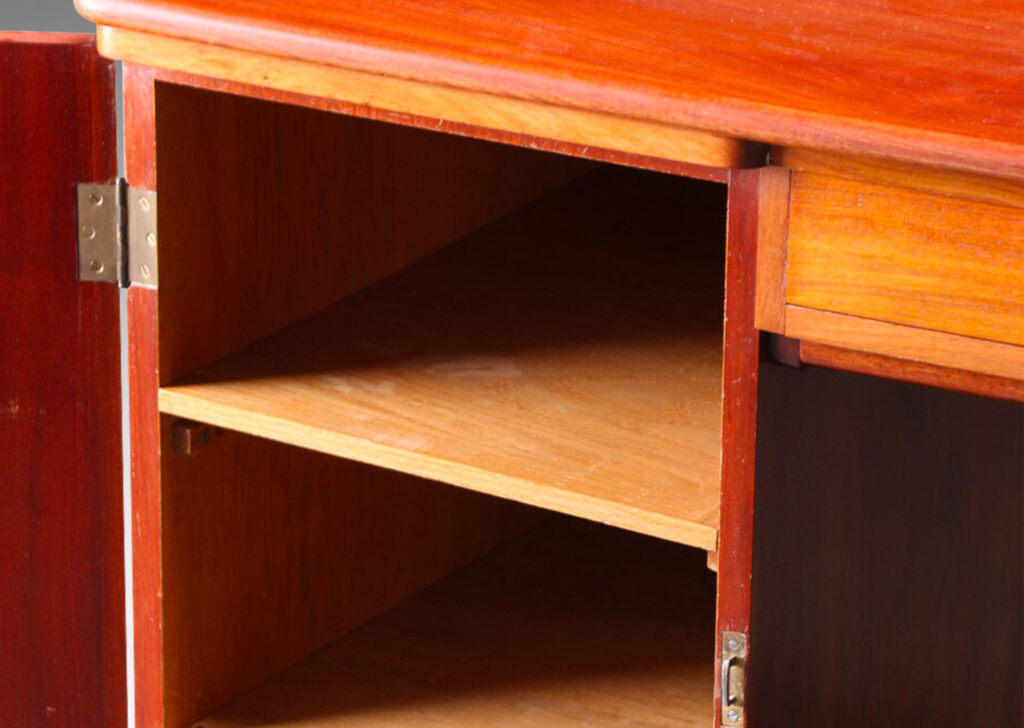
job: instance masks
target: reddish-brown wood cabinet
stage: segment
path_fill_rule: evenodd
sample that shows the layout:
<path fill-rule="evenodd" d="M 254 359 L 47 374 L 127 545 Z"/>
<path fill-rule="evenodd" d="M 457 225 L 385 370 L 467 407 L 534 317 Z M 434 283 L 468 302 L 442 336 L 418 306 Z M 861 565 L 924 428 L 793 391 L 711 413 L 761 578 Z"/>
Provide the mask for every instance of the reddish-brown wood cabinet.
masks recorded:
<path fill-rule="evenodd" d="M 130 421 L 134 722 L 140 728 L 459 726 L 1019 726 L 1022 720 L 1024 399 L 1024 141 L 1018 133 L 1023 114 L 985 106 L 1014 73 L 991 66 L 959 76 L 993 118 L 982 130 L 954 91 L 879 108 L 879 96 L 842 91 L 802 64 L 775 82 L 764 69 L 798 57 L 800 43 L 777 29 L 803 11 L 794 2 L 729 35 L 720 29 L 738 8 L 570 3 L 571 24 L 534 2 L 514 10 L 488 2 L 316 3 L 274 8 L 190 0 L 88 0 L 79 9 L 100 24 L 100 52 L 124 60 L 125 181 L 115 180 L 111 66 L 88 39 L 0 34 L 2 219 L 11 220 L 0 287 L 0 467 L 7 494 L 0 554 L 11 597 L 0 602 L 0 725 L 121 726 L 126 723 L 117 283 L 126 289 Z M 819 51 L 850 77 L 896 88 L 898 58 L 872 73 L 858 65 L 879 22 L 913 47 L 898 21 L 909 11 L 852 4 L 845 47 L 822 29 Z M 978 42 L 993 59 L 1021 59 L 1009 22 Z M 918 30 L 940 44 L 943 22 L 968 22 L 951 10 L 928 14 Z M 936 53 L 911 68 L 924 88 L 949 64 Z M 91 247 L 106 223 L 122 235 L 108 260 Z"/>

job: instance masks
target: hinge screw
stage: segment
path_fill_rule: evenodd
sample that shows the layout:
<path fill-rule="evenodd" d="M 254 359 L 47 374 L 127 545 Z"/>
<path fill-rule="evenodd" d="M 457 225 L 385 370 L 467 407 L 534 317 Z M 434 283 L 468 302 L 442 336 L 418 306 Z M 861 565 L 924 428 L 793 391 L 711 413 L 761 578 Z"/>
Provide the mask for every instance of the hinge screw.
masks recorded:
<path fill-rule="evenodd" d="M 140 197 L 139 202 L 140 207 L 143 211 L 148 212 L 151 206 L 148 197 Z"/>
<path fill-rule="evenodd" d="M 151 273 L 149 266 L 146 264 L 142 264 L 139 269 L 140 272 L 143 277 L 148 279 L 150 277 Z"/>
<path fill-rule="evenodd" d="M 103 196 L 98 193 L 94 192 L 89 194 L 89 202 L 95 206 L 100 206 L 104 201 Z"/>
<path fill-rule="evenodd" d="M 149 232 L 146 236 L 146 241 L 150 247 L 156 247 L 156 236 L 154 232 Z"/>
<path fill-rule="evenodd" d="M 91 239 L 95 238 L 96 234 L 96 229 L 92 226 L 86 225 L 81 228 L 81 232 L 83 236 L 87 239 Z"/>
<path fill-rule="evenodd" d="M 736 652 L 739 647 L 739 642 L 735 639 L 730 639 L 727 644 L 728 648 L 731 652 Z"/>
<path fill-rule="evenodd" d="M 104 269 L 104 265 L 102 261 L 98 259 L 92 259 L 90 262 L 90 268 L 93 272 L 97 274 L 102 273 Z"/>
<path fill-rule="evenodd" d="M 738 711 L 730 709 L 727 714 L 730 721 L 735 723 L 739 717 Z"/>

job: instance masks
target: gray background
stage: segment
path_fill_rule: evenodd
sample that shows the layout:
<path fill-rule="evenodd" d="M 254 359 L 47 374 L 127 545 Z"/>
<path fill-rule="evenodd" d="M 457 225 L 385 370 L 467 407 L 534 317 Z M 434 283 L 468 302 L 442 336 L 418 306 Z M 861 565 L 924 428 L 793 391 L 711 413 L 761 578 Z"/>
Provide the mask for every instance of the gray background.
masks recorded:
<path fill-rule="evenodd" d="M 81 17 L 74 8 L 73 0 L 0 0 L 0 30 L 13 30 L 80 33 L 95 33 L 95 25 Z M 130 499 L 128 449 L 128 436 L 127 378 L 125 296 L 122 290 L 121 301 L 121 344 L 122 420 L 124 448 L 124 517 L 125 549 L 126 613 L 128 684 L 128 728 L 134 728 L 134 677 L 132 652 L 133 638 L 131 593 L 132 588 L 130 528 Z M 121 88 L 121 64 L 117 63 L 117 109 L 118 139 L 121 138 L 122 121 Z M 119 143 L 118 152 L 118 164 L 119 174 L 123 174 L 123 149 Z"/>
<path fill-rule="evenodd" d="M 94 32 L 95 28 L 93 24 L 79 16 L 73 5 L 73 0 L 0 0 L 0 30 L 25 30 L 67 32 Z"/>

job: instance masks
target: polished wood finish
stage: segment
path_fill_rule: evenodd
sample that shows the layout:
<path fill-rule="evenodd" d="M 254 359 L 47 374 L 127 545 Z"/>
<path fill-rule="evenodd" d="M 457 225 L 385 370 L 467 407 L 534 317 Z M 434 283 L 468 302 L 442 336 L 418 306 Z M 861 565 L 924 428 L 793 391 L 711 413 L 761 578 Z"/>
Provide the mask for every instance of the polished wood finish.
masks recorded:
<path fill-rule="evenodd" d="M 787 251 L 789 228 L 791 171 L 777 167 L 766 167 L 759 172 L 758 197 L 756 201 L 745 201 L 744 204 L 757 204 L 757 228 L 756 253 L 757 259 L 755 324 L 760 329 L 781 334 L 785 332 L 785 310 Z"/>
<path fill-rule="evenodd" d="M 537 519 L 534 511 L 523 506 L 318 453 L 227 431 L 190 457 L 172 452 L 172 418 L 162 419 L 162 617 L 164 641 L 163 686 L 165 699 L 163 727 L 183 728 L 231 700 L 472 559 Z"/>
<path fill-rule="evenodd" d="M 442 84 L 425 84 L 407 79 L 369 73 L 284 57 L 272 56 L 179 39 L 112 28 L 100 28 L 98 41 L 104 54 L 176 72 L 318 98 L 333 99 L 370 113 L 373 109 L 390 116 L 412 115 L 436 119 L 435 128 L 447 123 L 459 124 L 473 135 L 516 134 L 525 134 L 581 147 L 609 148 L 616 152 L 715 167 L 742 167 L 764 163 L 766 148 L 761 144 L 744 142 L 719 133 L 570 108 L 547 99 L 514 98 Z"/>
<path fill-rule="evenodd" d="M 126 724 L 121 418 L 117 287 L 76 281 L 76 182 L 109 182 L 116 174 L 113 64 L 98 56 L 91 36 L 0 33 L 0 218 L 3 222 L 0 290 L 0 576 L 0 725 L 72 728 L 116 728 Z"/>
<path fill-rule="evenodd" d="M 797 356 L 798 362 L 888 378 L 981 395 L 1024 402 L 1024 379 L 1013 379 L 986 375 L 964 370 L 938 366 L 930 364 L 805 341 L 799 344 Z"/>
<path fill-rule="evenodd" d="M 497 133 L 525 134 L 579 147 L 593 147 L 687 163 L 721 167 L 744 166 L 761 163 L 766 155 L 762 145 L 745 143 L 717 133 L 567 107 L 546 99 L 513 98 L 443 84 L 426 84 L 403 78 L 279 57 L 274 57 L 191 41 L 112 28 L 100 28 L 100 46 L 106 55 L 171 70 L 311 97 L 330 99 L 368 110 L 377 110 L 393 116 L 413 114 L 437 119 L 436 128 L 452 121 L 467 130 L 482 129 L 485 136 Z"/>
<path fill-rule="evenodd" d="M 771 164 L 797 171 L 805 171 L 833 177 L 862 181 L 885 186 L 892 186 L 931 193 L 937 195 L 1007 206 L 1024 207 L 1024 185 L 1020 181 L 936 168 L 921 164 L 884 160 L 869 156 L 840 154 L 799 148 L 773 147 L 770 151 Z"/>
<path fill-rule="evenodd" d="M 590 168 L 587 162 L 292 106 L 158 83 L 156 100 L 160 194 L 160 382 L 171 382 L 261 337 L 314 312 L 562 184 Z"/>
<path fill-rule="evenodd" d="M 126 292 L 131 475 L 131 525 L 133 577 L 132 597 L 134 642 L 135 720 L 136 728 L 163 728 L 163 688 L 162 573 L 161 562 L 162 534 L 159 414 L 157 400 L 158 376 L 158 303 L 156 290 L 133 285 Z M 155 157 L 154 85 L 152 70 L 126 63 L 123 72 L 125 173 L 129 184 L 146 189 L 157 189 Z"/>
<path fill-rule="evenodd" d="M 472 566 L 419 595 L 198 724 L 206 728 L 289 725 L 298 728 L 385 728 L 410 725 L 434 728 L 499 725 L 510 728 L 573 727 L 640 725 L 656 728 L 707 728 L 711 723 L 714 581 L 698 552 L 592 524 L 556 518 L 515 539 Z"/>
<path fill-rule="evenodd" d="M 760 201 L 764 192 L 762 184 L 773 186 L 778 180 L 760 170 L 742 170 L 731 173 L 728 192 L 722 418 L 722 460 L 719 552 L 712 565 L 719 573 L 718 588 L 715 657 L 715 726 L 719 725 L 721 716 L 720 637 L 722 631 L 738 632 L 749 636 L 752 520 L 759 350 L 759 334 L 755 327 L 757 260 Z M 748 642 L 748 659 L 756 659 L 756 643 Z"/>
<path fill-rule="evenodd" d="M 1024 208 L 959 199 L 903 188 L 798 172 L 793 174 L 787 259 L 786 301 L 795 305 L 1022 346 L 1024 340 Z"/>
<path fill-rule="evenodd" d="M 1024 719 L 1021 645 L 1024 640 L 1024 507 L 1024 405 L 811 367 L 796 369 L 764 365 L 760 388 L 751 632 L 757 651 L 747 673 L 747 706 L 750 726 L 827 725 L 836 728 L 895 728 L 908 725 L 1017 727 Z"/>
<path fill-rule="evenodd" d="M 961 369 L 987 375 L 1018 380 L 1024 378 L 1024 347 L 1017 346 L 841 314 L 790 305 L 786 307 L 786 335 L 793 338 L 954 369 Z"/>
<path fill-rule="evenodd" d="M 514 9 L 494 0 L 405 0 L 381 5 L 375 1 L 266 3 L 229 0 L 77 0 L 79 10 L 99 24 L 194 41 L 240 53 L 263 54 L 268 77 L 279 57 L 490 94 L 502 99 L 534 99 L 572 109 L 712 131 L 771 143 L 861 152 L 1004 176 L 1024 177 L 1024 53 L 1020 45 L 1024 23 L 1015 0 L 993 0 L 977 7 L 941 1 L 922 8 L 908 0 L 889 5 L 857 0 L 840 5 L 801 0 L 773 2 L 672 3 L 568 0 L 555 7 L 540 0 L 517 3 Z"/>
<path fill-rule="evenodd" d="M 720 484 L 723 187 L 646 173 L 609 169 L 489 226 L 377 286 L 160 392 L 160 406 L 164 412 L 410 473 L 709 549 L 716 548 Z"/>

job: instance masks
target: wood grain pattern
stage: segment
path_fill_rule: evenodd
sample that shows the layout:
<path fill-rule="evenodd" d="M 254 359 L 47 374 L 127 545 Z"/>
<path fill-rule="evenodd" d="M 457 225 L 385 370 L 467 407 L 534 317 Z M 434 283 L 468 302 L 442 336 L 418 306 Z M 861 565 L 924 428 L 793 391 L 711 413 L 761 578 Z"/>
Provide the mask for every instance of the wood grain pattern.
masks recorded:
<path fill-rule="evenodd" d="M 715 726 L 720 725 L 721 711 L 720 657 L 721 649 L 720 636 L 723 631 L 742 633 L 748 636 L 748 660 L 757 658 L 757 641 L 750 629 L 752 540 L 759 347 L 760 335 L 755 326 L 757 261 L 761 183 L 772 184 L 772 180 L 760 170 L 743 170 L 731 172 L 728 197 L 724 342 L 722 393 L 722 450 L 719 551 L 716 563 L 719 575 L 717 605 L 715 659 Z"/>
<path fill-rule="evenodd" d="M 826 725 L 836 728 L 923 726 L 992 726 L 1014 728 L 1024 720 L 1024 687 L 1021 646 L 1024 635 L 1024 507 L 1024 405 L 810 367 L 795 369 L 766 365 L 762 367 L 759 409 L 752 630 L 758 649 L 747 675 L 749 725 L 760 727 Z"/>
<path fill-rule="evenodd" d="M 226 431 L 192 456 L 177 455 L 171 447 L 171 418 L 162 419 L 162 605 L 165 711 L 162 726 L 181 728 L 198 719 L 462 565 L 537 519 L 537 512 L 523 506 L 318 453 Z"/>
<path fill-rule="evenodd" d="M 787 302 L 809 308 L 841 313 L 1024 346 L 1024 209 L 945 197 L 902 188 L 827 177 L 811 173 L 793 173 L 787 272 Z"/>
<path fill-rule="evenodd" d="M 0 219 L 2 223 L 0 282 L 0 572 L 0 725 L 72 728 L 115 728 L 126 723 L 124 575 L 118 313 L 116 286 L 76 281 L 76 182 L 105 182 L 116 176 L 113 64 L 98 56 L 91 36 L 0 33 Z"/>
<path fill-rule="evenodd" d="M 847 349 L 814 342 L 803 341 L 799 347 L 798 360 L 802 363 L 827 367 L 969 393 L 1024 402 L 1024 379 L 1012 379 L 987 375 L 914 361 Z"/>
<path fill-rule="evenodd" d="M 246 0 L 77 0 L 79 11 L 97 23 L 264 54 L 269 76 L 276 56 L 521 99 L 536 99 L 572 108 L 708 130 L 771 143 L 858 152 L 1004 176 L 1024 177 L 1024 21 L 1017 0 L 997 0 L 971 5 L 943 0 L 923 6 L 914 0 L 880 3 L 869 0 L 822 4 L 814 0 L 693 2 L 607 2 L 526 0 L 512 8 L 496 0 L 405 0 L 383 4 L 370 0 L 273 4 Z"/>
<path fill-rule="evenodd" d="M 126 297 L 127 320 L 131 471 L 131 502 L 135 707 L 136 728 L 164 728 L 163 655 L 162 608 L 160 454 L 159 414 L 157 401 L 158 375 L 158 305 L 156 289 L 133 286 L 128 289 Z M 147 68 L 125 63 L 123 73 L 124 117 L 124 144 L 126 177 L 129 184 L 146 189 L 157 189 L 154 91 L 153 72 Z"/>
<path fill-rule="evenodd" d="M 924 165 L 904 163 L 867 156 L 855 156 L 797 148 L 775 147 L 769 151 L 772 164 L 796 170 L 836 177 L 907 188 L 955 198 L 1024 208 L 1024 184 L 1018 181 L 962 172 L 953 172 Z"/>
<path fill-rule="evenodd" d="M 156 100 L 160 198 L 160 335 L 161 382 L 172 381 L 339 299 L 590 169 L 587 162 L 329 113 L 158 83 Z"/>
<path fill-rule="evenodd" d="M 407 602 L 198 724 L 204 728 L 286 725 L 298 728 L 385 728 L 407 724 L 428 728 L 499 725 L 508 728 L 575 727 L 641 725 L 656 728 L 707 728 L 711 723 L 714 576 L 705 570 L 700 553 L 593 524 L 554 519 L 521 536 L 475 564 Z"/>
<path fill-rule="evenodd" d="M 240 50 L 112 28 L 100 28 L 100 47 L 109 56 L 170 70 L 344 102 L 363 109 L 377 109 L 394 114 L 423 116 L 483 129 L 529 135 L 575 145 L 590 146 L 696 164 L 721 167 L 746 166 L 762 162 L 766 152 L 761 145 L 747 143 L 707 131 L 567 107 L 544 100 L 517 98 L 459 88 L 444 83 L 434 84 L 276 56 L 272 57 Z"/>
<path fill-rule="evenodd" d="M 785 311 L 787 248 L 789 227 L 791 171 L 777 167 L 766 167 L 760 171 L 760 178 L 758 186 L 757 237 L 756 249 L 757 261 L 755 323 L 759 329 L 779 333 L 785 332 Z"/>
<path fill-rule="evenodd" d="M 160 407 L 165 412 L 407 472 L 711 549 L 716 546 L 721 426 L 722 267 L 721 187 L 623 170 L 610 170 L 586 179 L 488 227 L 371 289 L 213 366 L 204 373 L 161 389 Z"/>
<path fill-rule="evenodd" d="M 869 319 L 789 305 L 786 310 L 787 336 L 793 338 L 934 365 L 1012 379 L 1024 379 L 1024 347 L 994 342 Z"/>
<path fill-rule="evenodd" d="M 421 128 L 453 135 L 469 137 L 564 155 L 723 183 L 727 182 L 728 170 L 621 151 L 622 150 L 535 136 L 505 129 L 500 130 L 409 113 L 391 111 L 345 101 L 272 88 L 264 85 L 243 83 L 185 72 L 162 69 L 155 69 L 157 79 L 164 82 L 270 101 Z M 757 155 L 752 155 L 751 164 L 764 158 L 759 149 Z"/>

